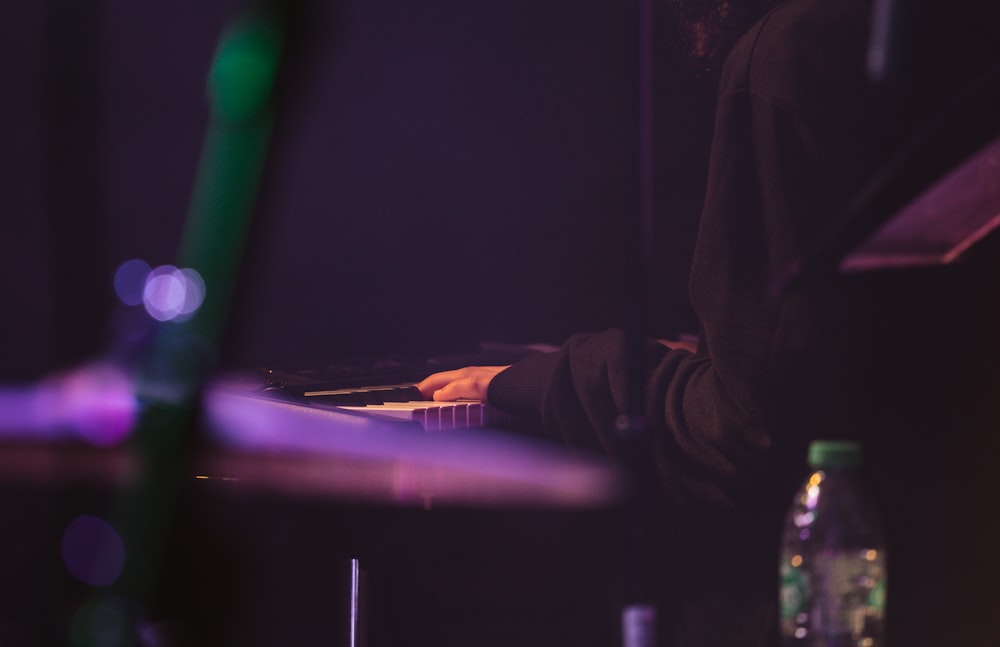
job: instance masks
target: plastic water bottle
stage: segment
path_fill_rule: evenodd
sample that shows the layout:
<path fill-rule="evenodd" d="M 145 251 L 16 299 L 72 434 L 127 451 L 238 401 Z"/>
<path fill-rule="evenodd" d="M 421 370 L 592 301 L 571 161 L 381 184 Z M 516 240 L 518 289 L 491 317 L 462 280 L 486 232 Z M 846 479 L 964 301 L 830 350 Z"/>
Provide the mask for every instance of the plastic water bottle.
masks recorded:
<path fill-rule="evenodd" d="M 885 605 L 887 581 L 886 554 L 882 525 L 873 498 L 865 488 L 858 471 L 862 457 L 860 443 L 845 441 L 816 441 L 809 446 L 808 462 L 812 472 L 795 496 L 785 519 L 780 556 L 780 631 L 784 647 L 885 647 Z"/>

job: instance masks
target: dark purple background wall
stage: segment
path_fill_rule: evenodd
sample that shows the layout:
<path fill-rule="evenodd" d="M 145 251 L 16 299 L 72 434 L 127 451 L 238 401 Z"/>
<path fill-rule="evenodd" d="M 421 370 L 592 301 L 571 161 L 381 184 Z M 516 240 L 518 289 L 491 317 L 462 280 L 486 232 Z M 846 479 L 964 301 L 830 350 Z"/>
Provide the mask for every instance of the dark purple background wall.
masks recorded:
<path fill-rule="evenodd" d="M 358 0 L 309 4 L 312 15 L 300 41 L 266 173 L 227 351 L 230 364 L 299 361 L 395 351 L 430 353 L 473 346 L 478 340 L 558 343 L 568 334 L 620 324 L 626 300 L 622 264 L 626 248 L 623 225 L 637 210 L 637 10 L 633 3 L 586 1 L 475 3 Z M 221 29 L 238 2 L 72 2 L 13 3 L 0 29 L 0 55 L 4 92 L 0 120 L 5 143 L 0 159 L 0 273 L 6 313 L 0 328 L 0 378 L 26 378 L 101 352 L 115 335 L 110 277 L 118 263 L 137 256 L 155 265 L 173 261 L 206 125 L 205 75 Z M 681 50 L 668 12 L 656 5 L 656 108 L 657 246 L 663 251 L 652 269 L 653 333 L 672 334 L 692 329 L 686 298 L 686 273 L 701 190 L 713 83 L 680 66 Z"/>

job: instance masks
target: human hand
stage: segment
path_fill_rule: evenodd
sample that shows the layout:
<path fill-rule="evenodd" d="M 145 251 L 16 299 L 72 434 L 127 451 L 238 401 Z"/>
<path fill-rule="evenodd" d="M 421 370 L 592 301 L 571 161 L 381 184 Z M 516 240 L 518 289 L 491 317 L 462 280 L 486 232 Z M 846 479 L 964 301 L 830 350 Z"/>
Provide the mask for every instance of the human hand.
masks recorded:
<path fill-rule="evenodd" d="M 459 369 L 432 374 L 416 385 L 423 397 L 437 401 L 453 401 L 461 399 L 468 399 L 486 401 L 488 388 L 494 376 L 504 370 L 508 366 L 473 366 Z"/>

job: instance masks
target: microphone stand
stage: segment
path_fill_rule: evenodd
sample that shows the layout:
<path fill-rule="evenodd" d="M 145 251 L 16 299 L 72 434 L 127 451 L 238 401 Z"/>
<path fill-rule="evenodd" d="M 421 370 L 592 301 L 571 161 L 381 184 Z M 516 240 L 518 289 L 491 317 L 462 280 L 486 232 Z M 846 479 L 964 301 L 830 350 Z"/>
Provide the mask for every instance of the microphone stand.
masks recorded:
<path fill-rule="evenodd" d="M 621 617 L 622 647 L 651 647 L 656 644 L 657 614 L 650 586 L 651 548 L 650 528 L 655 510 L 656 472 L 651 440 L 644 419 L 645 404 L 643 394 L 645 369 L 643 352 L 646 317 L 646 268 L 651 256 L 653 215 L 653 0 L 638 0 L 638 93 L 638 149 L 637 182 L 638 202 L 637 217 L 627 221 L 625 272 L 627 303 L 626 337 L 627 405 L 616 424 L 621 454 L 633 480 L 633 488 L 625 505 L 625 595 Z"/>

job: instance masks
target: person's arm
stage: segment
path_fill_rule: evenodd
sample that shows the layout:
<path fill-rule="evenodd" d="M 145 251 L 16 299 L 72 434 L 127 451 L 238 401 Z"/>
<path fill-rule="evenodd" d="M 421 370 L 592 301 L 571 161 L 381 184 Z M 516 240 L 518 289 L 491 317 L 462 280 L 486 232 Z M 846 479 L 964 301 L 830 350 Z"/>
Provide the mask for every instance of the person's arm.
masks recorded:
<path fill-rule="evenodd" d="M 572 447 L 605 453 L 615 458 L 619 454 L 617 423 L 631 388 L 643 388 L 645 403 L 645 418 L 660 473 L 678 496 L 728 501 L 756 471 L 761 461 L 757 454 L 767 445 L 766 436 L 747 408 L 735 403 L 721 380 L 714 373 L 709 356 L 693 352 L 689 344 L 667 344 L 649 339 L 643 347 L 646 367 L 643 376 L 630 376 L 625 361 L 626 335 L 618 329 L 600 333 L 576 335 L 555 352 L 535 354 L 507 367 L 470 367 L 431 375 L 417 386 L 426 397 L 438 400 L 465 398 L 485 400 L 545 436 Z"/>
<path fill-rule="evenodd" d="M 469 366 L 454 370 L 440 372 L 430 375 L 416 385 L 425 399 L 437 401 L 454 401 L 463 399 L 480 400 L 484 401 L 488 400 L 489 387 L 494 377 L 510 367 L 506 366 Z M 676 340 L 660 339 L 656 340 L 666 348 L 696 352 L 697 342 L 689 337 Z"/>
<path fill-rule="evenodd" d="M 526 421 L 545 435 L 573 447 L 605 453 L 616 459 L 620 454 L 619 418 L 631 399 L 631 389 L 642 388 L 645 431 L 649 437 L 658 471 L 674 497 L 680 500 L 707 499 L 718 503 L 729 502 L 742 492 L 749 492 L 748 485 L 762 467 L 768 440 L 766 427 L 752 407 L 738 402 L 718 374 L 709 355 L 678 348 L 672 349 L 654 340 L 646 340 L 643 347 L 644 370 L 641 376 L 630 375 L 627 334 L 614 328 L 597 334 L 574 335 L 556 352 L 526 358 L 493 377 L 487 396 L 493 405 Z"/>

